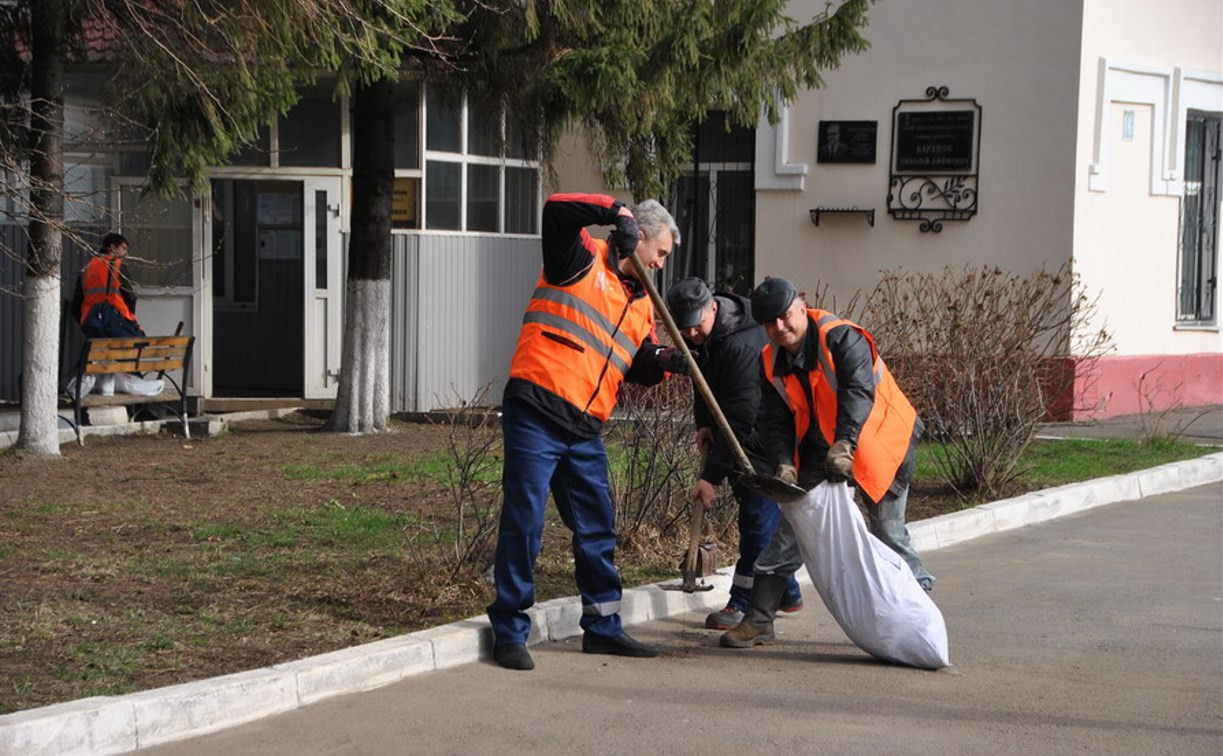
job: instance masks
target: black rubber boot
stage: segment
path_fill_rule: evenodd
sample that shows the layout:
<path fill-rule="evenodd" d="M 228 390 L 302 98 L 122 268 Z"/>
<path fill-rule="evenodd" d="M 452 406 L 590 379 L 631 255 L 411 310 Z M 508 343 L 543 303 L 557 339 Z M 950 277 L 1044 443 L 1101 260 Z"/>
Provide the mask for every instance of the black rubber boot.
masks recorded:
<path fill-rule="evenodd" d="M 747 648 L 757 645 L 768 645 L 774 642 L 773 622 L 789 582 L 789 576 L 769 575 L 757 574 L 754 579 L 748 612 L 739 625 L 722 635 L 720 639 L 720 646 L 734 648 Z"/>

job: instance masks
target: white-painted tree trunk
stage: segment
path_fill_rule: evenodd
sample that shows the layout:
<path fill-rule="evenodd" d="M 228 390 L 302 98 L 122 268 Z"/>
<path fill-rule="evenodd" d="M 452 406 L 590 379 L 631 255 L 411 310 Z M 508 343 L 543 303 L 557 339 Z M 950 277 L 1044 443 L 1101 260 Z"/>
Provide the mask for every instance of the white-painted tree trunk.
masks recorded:
<path fill-rule="evenodd" d="M 58 273 L 50 276 L 35 276 L 27 273 L 24 289 L 26 299 L 23 341 L 22 392 L 17 448 L 40 455 L 60 456 L 57 405 L 59 362 L 60 277 Z"/>
<path fill-rule="evenodd" d="M 390 280 L 350 279 L 346 285 L 345 316 L 340 380 L 335 405 L 327 426 L 330 431 L 353 433 L 386 431 L 390 404 L 389 343 Z"/>

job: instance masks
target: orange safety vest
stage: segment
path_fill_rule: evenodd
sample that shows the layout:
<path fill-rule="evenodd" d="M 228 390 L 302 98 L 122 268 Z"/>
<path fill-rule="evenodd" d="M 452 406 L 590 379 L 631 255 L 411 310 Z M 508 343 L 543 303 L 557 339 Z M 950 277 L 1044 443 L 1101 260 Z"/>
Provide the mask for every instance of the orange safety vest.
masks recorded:
<path fill-rule="evenodd" d="M 98 256 L 91 259 L 80 276 L 83 293 L 83 302 L 78 316 L 82 325 L 93 307 L 103 302 L 110 303 L 126 320 L 135 321 L 135 316 L 130 310 L 120 291 L 122 258 L 111 256 Z"/>
<path fill-rule="evenodd" d="M 608 261 L 606 241 L 592 239 L 582 230 L 583 242 L 596 255 L 591 269 L 575 283 L 560 286 L 548 283 L 542 273 L 526 309 L 509 376 L 531 382 L 557 395 L 600 421 L 606 421 L 615 406 L 619 389 L 638 349 L 653 330 L 653 310 L 648 298 L 633 299 Z"/>
<path fill-rule="evenodd" d="M 864 336 L 871 349 L 875 387 L 874 405 L 858 437 L 853 466 L 855 480 L 872 501 L 878 502 L 887 491 L 906 456 L 916 421 L 916 411 L 901 390 L 879 355 L 873 337 L 859 325 L 822 310 L 808 308 L 808 318 L 817 327 L 819 350 L 817 365 L 808 375 L 820 432 L 829 446 L 834 442 L 838 409 L 836 368 L 835 361 L 827 345 L 827 335 L 832 328 L 844 325 L 852 327 Z M 786 401 L 794 417 L 796 450 L 795 459 L 798 465 L 798 447 L 810 427 L 809 399 L 796 375 L 774 376 L 775 346 L 770 343 L 761 351 L 766 376 Z"/>

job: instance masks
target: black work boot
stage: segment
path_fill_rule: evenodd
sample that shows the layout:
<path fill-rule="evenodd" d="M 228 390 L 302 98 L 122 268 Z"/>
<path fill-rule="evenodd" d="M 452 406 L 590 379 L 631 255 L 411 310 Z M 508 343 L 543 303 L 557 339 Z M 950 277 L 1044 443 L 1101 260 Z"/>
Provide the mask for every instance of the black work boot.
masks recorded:
<path fill-rule="evenodd" d="M 616 636 L 606 636 L 597 634 L 590 631 L 585 631 L 583 636 L 582 651 L 589 654 L 606 654 L 630 657 L 649 658 L 658 656 L 658 649 L 640 642 L 623 632 Z"/>
<path fill-rule="evenodd" d="M 508 669 L 527 671 L 534 669 L 534 662 L 525 644 L 512 643 L 494 647 L 493 654 L 494 660 L 501 666 Z"/>
<path fill-rule="evenodd" d="M 758 645 L 770 645 L 775 642 L 773 622 L 788 584 L 788 576 L 757 574 L 754 579 L 750 600 L 750 608 L 743 620 L 734 628 L 723 634 L 720 639 L 720 646 L 731 648 L 748 648 Z"/>

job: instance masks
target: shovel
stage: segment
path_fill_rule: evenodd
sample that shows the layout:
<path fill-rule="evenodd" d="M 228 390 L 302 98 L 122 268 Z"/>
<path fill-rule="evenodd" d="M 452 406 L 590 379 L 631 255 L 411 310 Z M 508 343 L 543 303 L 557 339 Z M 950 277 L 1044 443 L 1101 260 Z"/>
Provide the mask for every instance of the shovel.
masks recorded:
<path fill-rule="evenodd" d="M 682 582 L 677 585 L 661 585 L 666 590 L 680 590 L 687 593 L 701 592 L 713 589 L 714 585 L 697 580 L 717 573 L 717 546 L 715 542 L 702 540 L 704 529 L 704 504 L 697 497 L 691 500 L 692 512 L 690 522 L 690 538 L 685 558 L 681 566 Z M 702 449 L 702 468 L 707 451 Z"/>
<path fill-rule="evenodd" d="M 806 495 L 805 489 L 774 476 L 756 471 L 735 435 L 728 421 L 719 406 L 665 303 L 655 287 L 651 273 L 645 267 L 635 250 L 630 257 L 633 265 L 655 308 L 663 318 L 664 324 L 677 349 L 681 350 L 689 366 L 693 383 L 697 388 L 721 431 L 728 441 L 737 460 L 740 471 L 738 482 L 761 495 L 783 502 L 793 501 Z"/>

